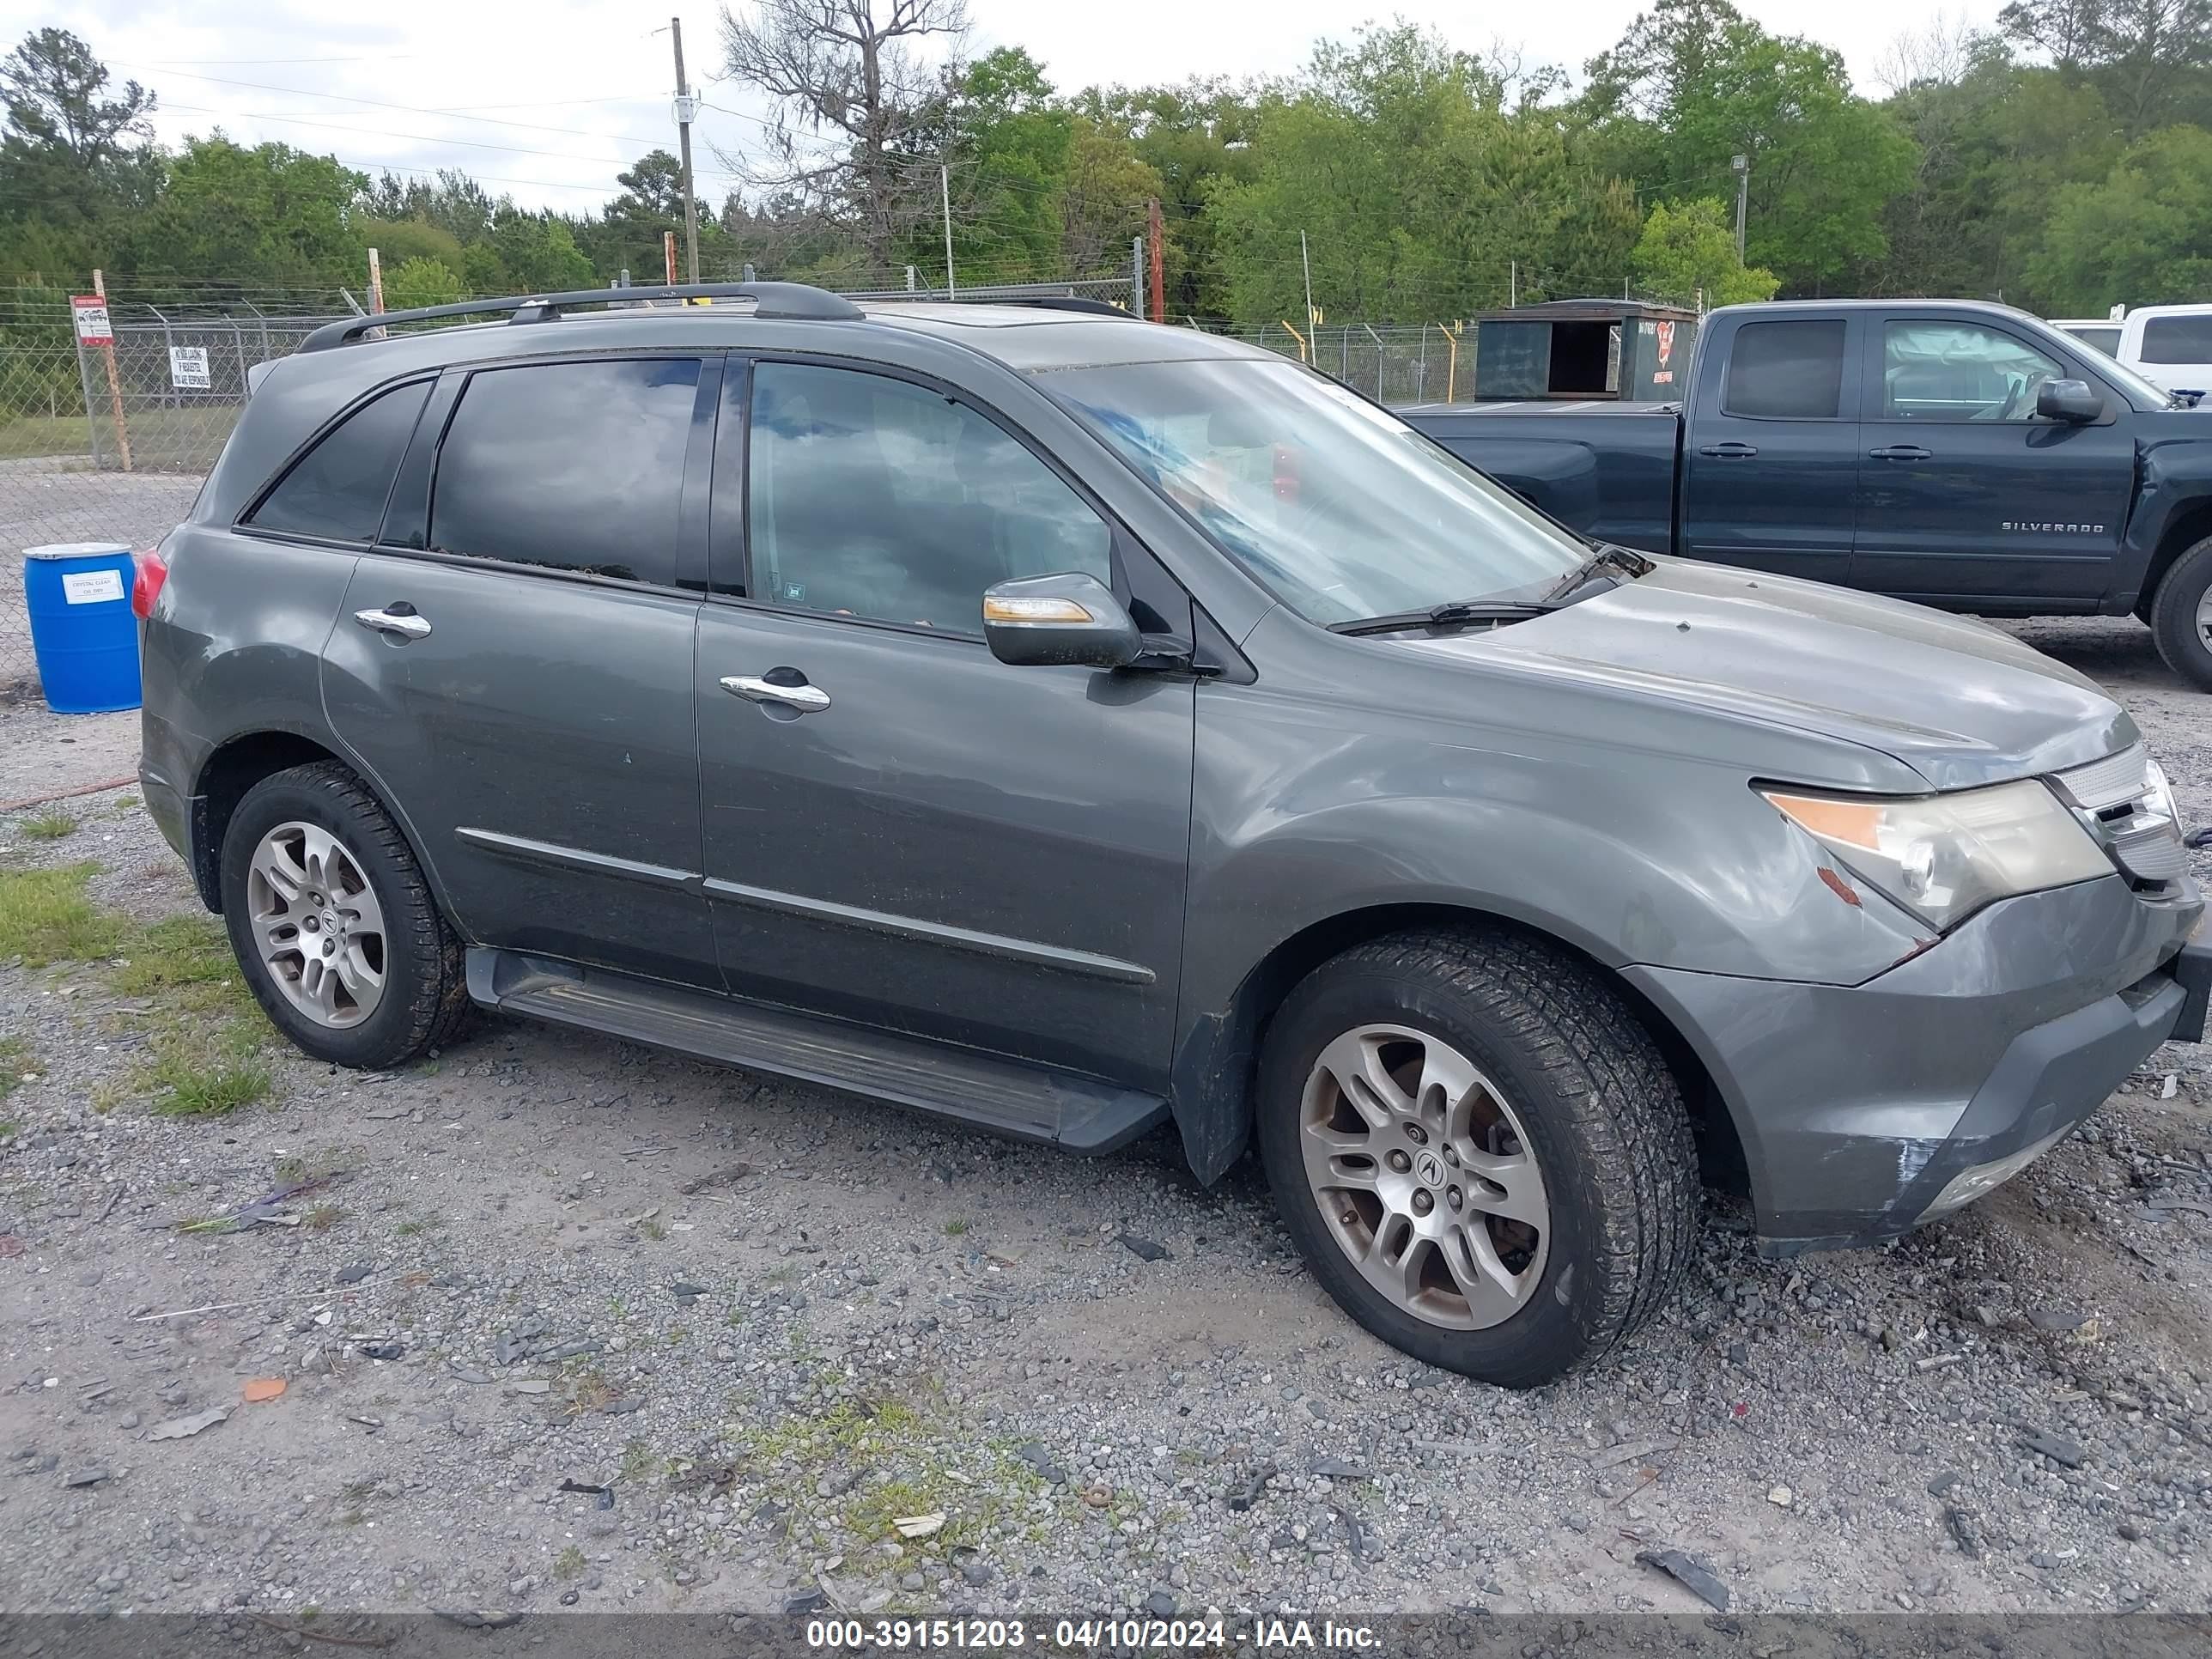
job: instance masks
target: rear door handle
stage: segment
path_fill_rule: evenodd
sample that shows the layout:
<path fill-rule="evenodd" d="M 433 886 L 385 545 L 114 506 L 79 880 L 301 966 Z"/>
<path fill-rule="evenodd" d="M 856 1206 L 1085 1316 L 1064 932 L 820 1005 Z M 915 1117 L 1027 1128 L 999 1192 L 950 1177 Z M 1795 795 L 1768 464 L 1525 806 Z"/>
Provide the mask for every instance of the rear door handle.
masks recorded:
<path fill-rule="evenodd" d="M 355 612 L 355 621 L 364 628 L 404 639 L 418 639 L 429 635 L 433 625 L 425 618 L 415 613 L 412 605 L 400 602 L 390 607 L 365 609 Z"/>
<path fill-rule="evenodd" d="M 1914 461 L 1932 459 L 1932 452 L 1920 446 L 1909 444 L 1899 444 L 1875 448 L 1869 451 L 1870 458 L 1882 460 Z"/>
<path fill-rule="evenodd" d="M 1703 456 L 1718 459 L 1741 459 L 1754 457 L 1759 453 L 1756 446 L 1739 441 L 1726 441 L 1700 447 L 1698 453 Z"/>
<path fill-rule="evenodd" d="M 780 684 L 764 678 L 747 676 L 722 677 L 719 683 L 726 692 L 759 703 L 783 705 L 802 713 L 823 711 L 830 708 L 832 701 L 827 692 L 802 680 L 796 684 Z"/>

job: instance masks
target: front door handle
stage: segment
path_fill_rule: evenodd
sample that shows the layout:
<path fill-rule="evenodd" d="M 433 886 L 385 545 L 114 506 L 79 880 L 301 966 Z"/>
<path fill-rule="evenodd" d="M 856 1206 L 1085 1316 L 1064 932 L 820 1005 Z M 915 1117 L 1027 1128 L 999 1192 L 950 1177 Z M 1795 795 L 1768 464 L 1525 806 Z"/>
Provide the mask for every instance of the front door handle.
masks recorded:
<path fill-rule="evenodd" d="M 1744 459 L 1754 457 L 1759 453 L 1755 446 L 1740 441 L 1726 441 L 1700 447 L 1698 453 L 1703 456 L 1718 459 Z"/>
<path fill-rule="evenodd" d="M 355 621 L 364 628 L 404 639 L 418 639 L 427 636 L 433 631 L 431 623 L 425 618 L 415 613 L 412 605 L 400 601 L 391 607 L 364 609 L 355 612 Z"/>
<path fill-rule="evenodd" d="M 729 693 L 759 703 L 783 705 L 801 713 L 817 712 L 829 708 L 832 701 L 827 692 L 800 679 L 795 684 L 779 684 L 769 678 L 748 676 L 723 676 L 718 683 Z"/>
<path fill-rule="evenodd" d="M 1899 444 L 1875 448 L 1869 451 L 1870 459 L 1899 461 L 1917 461 L 1932 459 L 1932 452 L 1920 446 L 1910 444 Z"/>

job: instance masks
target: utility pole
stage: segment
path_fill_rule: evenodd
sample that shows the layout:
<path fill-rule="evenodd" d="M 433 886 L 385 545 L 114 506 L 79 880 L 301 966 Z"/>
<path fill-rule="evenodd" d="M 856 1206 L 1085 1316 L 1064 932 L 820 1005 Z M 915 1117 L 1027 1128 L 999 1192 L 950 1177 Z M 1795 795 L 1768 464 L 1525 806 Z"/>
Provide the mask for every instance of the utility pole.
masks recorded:
<path fill-rule="evenodd" d="M 1737 179 L 1737 196 L 1735 218 L 1735 246 L 1740 265 L 1746 261 L 1746 224 L 1749 164 L 1747 154 L 1736 154 L 1732 157 L 1731 167 Z"/>
<path fill-rule="evenodd" d="M 698 100 L 690 90 L 684 74 L 680 18 L 671 18 L 676 81 L 675 114 L 679 129 L 681 188 L 683 196 L 688 281 L 696 286 L 699 282 L 696 211 L 694 187 L 690 130 L 696 115 Z"/>
<path fill-rule="evenodd" d="M 1509 261 L 1509 308 L 1517 307 L 1517 259 Z"/>
<path fill-rule="evenodd" d="M 954 270 L 952 227 L 949 203 L 949 173 L 946 166 L 940 164 L 940 193 L 947 272 L 948 298 L 957 297 L 957 281 Z"/>
<path fill-rule="evenodd" d="M 1303 228 L 1300 233 L 1302 267 L 1304 274 L 1306 313 L 1306 319 L 1310 332 L 1314 325 L 1314 308 L 1311 289 L 1310 260 L 1306 233 Z"/>

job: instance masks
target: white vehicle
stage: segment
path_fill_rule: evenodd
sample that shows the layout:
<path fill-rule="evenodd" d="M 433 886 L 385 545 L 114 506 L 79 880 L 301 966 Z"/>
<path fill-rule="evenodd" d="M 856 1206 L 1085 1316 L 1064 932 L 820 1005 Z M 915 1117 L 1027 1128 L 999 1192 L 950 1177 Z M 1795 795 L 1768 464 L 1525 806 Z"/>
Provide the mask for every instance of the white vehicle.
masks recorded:
<path fill-rule="evenodd" d="M 2121 339 L 2113 356 L 2166 391 L 2212 392 L 2212 303 L 2144 307 L 2128 314 L 2121 325 Z"/>
<path fill-rule="evenodd" d="M 2052 326 L 2080 340 L 2086 344 L 2109 356 L 2118 356 L 2124 325 L 2118 318 L 2106 319 L 2048 319 Z"/>

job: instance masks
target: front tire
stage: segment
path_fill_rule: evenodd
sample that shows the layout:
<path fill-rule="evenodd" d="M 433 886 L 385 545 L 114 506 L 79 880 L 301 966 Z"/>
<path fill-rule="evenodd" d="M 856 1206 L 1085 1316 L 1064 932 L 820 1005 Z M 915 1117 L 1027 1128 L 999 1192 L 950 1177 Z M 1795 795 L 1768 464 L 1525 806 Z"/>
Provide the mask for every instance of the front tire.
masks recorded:
<path fill-rule="evenodd" d="M 2152 599 L 2148 617 L 2160 656 L 2172 670 L 2200 690 L 2212 690 L 2212 537 L 2185 550 L 2166 572 Z"/>
<path fill-rule="evenodd" d="M 1468 930 L 1403 933 L 1354 948 L 1318 968 L 1289 995 L 1271 1024 L 1261 1056 L 1257 1129 L 1262 1160 L 1283 1218 L 1318 1280 L 1355 1320 L 1385 1341 L 1430 1364 L 1509 1388 L 1532 1388 L 1607 1352 L 1656 1310 L 1679 1280 L 1696 1243 L 1701 1196 L 1689 1123 L 1675 1081 L 1650 1037 L 1613 988 L 1580 958 L 1516 933 Z"/>
<path fill-rule="evenodd" d="M 337 761 L 295 767 L 265 778 L 245 794 L 226 827 L 221 860 L 221 890 L 226 929 L 247 984 L 270 1019 L 296 1047 L 318 1060 L 353 1067 L 381 1069 L 405 1063 L 448 1040 L 468 1014 L 461 943 L 443 919 L 411 851 L 396 824 L 356 774 Z"/>

